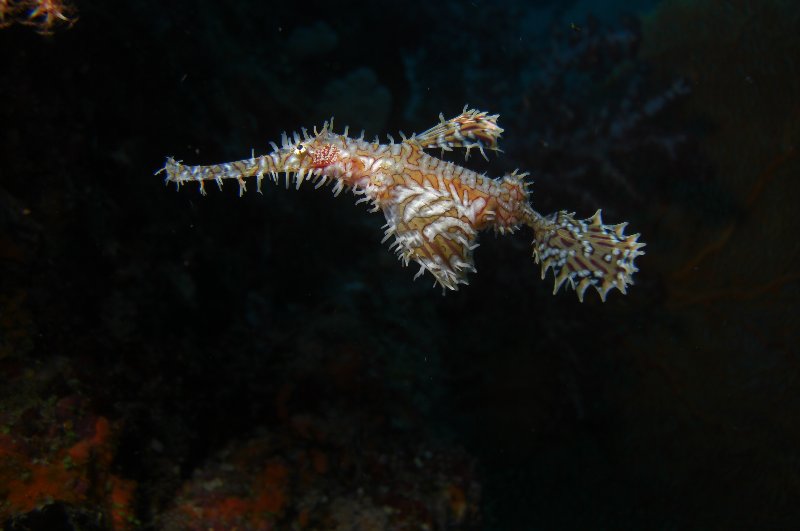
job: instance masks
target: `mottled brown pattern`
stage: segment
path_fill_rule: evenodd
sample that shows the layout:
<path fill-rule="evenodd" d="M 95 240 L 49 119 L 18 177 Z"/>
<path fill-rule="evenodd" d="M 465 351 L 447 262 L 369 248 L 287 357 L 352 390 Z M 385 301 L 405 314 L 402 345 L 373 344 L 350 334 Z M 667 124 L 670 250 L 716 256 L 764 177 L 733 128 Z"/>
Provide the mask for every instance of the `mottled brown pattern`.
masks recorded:
<path fill-rule="evenodd" d="M 460 284 L 467 284 L 467 274 L 475 271 L 472 253 L 480 230 L 489 229 L 501 234 L 512 233 L 525 224 L 534 231 L 533 256 L 542 268 L 542 279 L 551 267 L 555 276 L 554 294 L 564 282 L 574 288 L 581 302 L 588 287 L 594 287 L 604 301 L 608 292 L 615 288 L 624 293 L 637 269 L 633 260 L 644 252 L 637 235 L 624 235 L 625 224 L 604 225 L 599 211 L 590 218 L 581 221 L 565 210 L 545 217 L 531 208 L 524 174 L 513 173 L 494 180 L 451 162 L 443 161 L 424 152 L 428 148 L 450 151 L 454 148 L 477 149 L 485 158 L 487 150 L 498 151 L 498 140 L 503 130 L 497 124 L 497 116 L 466 108 L 459 116 L 439 123 L 429 130 L 396 143 L 382 144 L 333 132 L 327 123 L 312 135 L 283 136 L 281 148 L 273 144 L 273 153 L 235 162 L 208 166 L 186 166 L 169 157 L 164 169 L 167 181 L 176 183 L 199 182 L 202 193 L 204 181 L 214 180 L 221 186 L 223 179 L 237 179 L 242 194 L 245 190 L 245 178 L 256 176 L 259 190 L 261 181 L 266 175 L 278 183 L 279 174 L 284 173 L 286 186 L 293 182 L 298 188 L 306 179 L 319 186 L 332 183 L 335 196 L 347 188 L 372 206 L 372 211 L 382 211 L 386 219 L 386 239 L 395 238 L 392 246 L 405 266 L 412 260 L 421 266 L 417 276 L 428 270 L 442 288 L 456 290 Z"/>

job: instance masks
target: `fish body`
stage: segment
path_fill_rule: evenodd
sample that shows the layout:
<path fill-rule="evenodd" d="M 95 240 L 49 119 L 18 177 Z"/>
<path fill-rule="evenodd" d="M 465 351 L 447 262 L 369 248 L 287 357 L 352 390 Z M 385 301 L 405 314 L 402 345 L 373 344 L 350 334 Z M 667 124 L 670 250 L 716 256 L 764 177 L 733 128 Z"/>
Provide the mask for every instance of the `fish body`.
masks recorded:
<path fill-rule="evenodd" d="M 306 180 L 318 187 L 332 184 L 334 196 L 348 189 L 371 206 L 371 211 L 383 213 L 386 220 L 384 241 L 392 239 L 391 246 L 405 266 L 414 261 L 420 267 L 415 278 L 428 271 L 443 288 L 457 290 L 460 284 L 468 284 L 468 274 L 475 271 L 473 254 L 480 231 L 491 229 L 500 234 L 514 233 L 525 225 L 533 231 L 532 257 L 542 266 L 542 279 L 550 268 L 555 274 L 554 295 L 564 283 L 575 289 L 581 302 L 588 287 L 594 287 L 603 301 L 614 287 L 624 294 L 637 269 L 634 263 L 645 244 L 638 241 L 639 234 L 624 235 L 625 224 L 604 225 L 599 210 L 589 219 L 576 219 L 574 213 L 562 211 L 544 217 L 531 207 L 526 174 L 516 172 L 494 179 L 457 164 L 433 156 L 425 150 L 465 149 L 467 159 L 474 148 L 486 157 L 486 151 L 499 151 L 498 141 L 503 130 L 497 123 L 498 116 L 465 107 L 460 115 L 448 120 L 441 116 L 438 124 L 421 134 L 383 143 L 348 136 L 347 127 L 342 134 L 333 133 L 332 120 L 319 130 L 283 135 L 281 145 L 272 144 L 272 152 L 233 162 L 203 166 L 189 166 L 170 158 L 159 172 L 166 172 L 166 181 L 179 185 L 196 181 L 205 195 L 205 182 L 214 181 L 221 187 L 224 180 L 238 180 L 241 195 L 246 189 L 246 179 L 255 177 L 258 192 L 265 177 L 278 183 L 282 173 L 287 187 L 293 185 L 298 189 Z"/>

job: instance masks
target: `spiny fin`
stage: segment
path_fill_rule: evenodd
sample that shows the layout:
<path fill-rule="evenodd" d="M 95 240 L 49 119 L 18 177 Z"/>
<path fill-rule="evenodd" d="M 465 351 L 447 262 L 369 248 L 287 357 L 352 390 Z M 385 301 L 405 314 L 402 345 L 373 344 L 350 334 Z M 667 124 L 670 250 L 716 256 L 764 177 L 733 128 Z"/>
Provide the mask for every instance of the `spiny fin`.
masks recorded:
<path fill-rule="evenodd" d="M 424 132 L 414 136 L 408 140 L 418 143 L 422 148 L 437 148 L 447 151 L 460 147 L 466 149 L 465 158 L 469 158 L 471 148 L 477 148 L 486 159 L 485 150 L 499 151 L 498 140 L 504 130 L 496 124 L 499 115 L 489 115 L 485 112 L 474 109 L 467 110 L 466 105 L 459 116 L 446 120 L 440 113 L 440 123 Z"/>
<path fill-rule="evenodd" d="M 394 199 L 384 211 L 387 221 L 384 241 L 394 235 L 393 249 L 405 266 L 412 260 L 421 265 L 415 279 L 427 269 L 444 289 L 457 290 L 459 284 L 468 284 L 467 274 L 475 271 L 472 251 L 476 248 L 477 233 L 449 193 L 443 193 L 433 188 L 414 184 L 407 186 L 398 186 L 394 191 Z"/>
<path fill-rule="evenodd" d="M 609 291 L 616 288 L 625 295 L 627 286 L 633 283 L 632 276 L 638 270 L 634 264 L 635 258 L 645 253 L 641 249 L 646 244 L 638 242 L 639 234 L 625 236 L 624 229 L 627 224 L 607 225 L 602 223 L 601 211 L 599 210 L 590 218 L 578 221 L 572 213 L 562 211 L 546 218 L 540 216 L 533 221 L 535 236 L 533 246 L 533 255 L 537 263 L 541 263 L 543 279 L 548 269 L 552 268 L 555 275 L 554 295 L 565 282 L 575 289 L 581 303 L 587 288 L 594 287 L 604 302 Z"/>

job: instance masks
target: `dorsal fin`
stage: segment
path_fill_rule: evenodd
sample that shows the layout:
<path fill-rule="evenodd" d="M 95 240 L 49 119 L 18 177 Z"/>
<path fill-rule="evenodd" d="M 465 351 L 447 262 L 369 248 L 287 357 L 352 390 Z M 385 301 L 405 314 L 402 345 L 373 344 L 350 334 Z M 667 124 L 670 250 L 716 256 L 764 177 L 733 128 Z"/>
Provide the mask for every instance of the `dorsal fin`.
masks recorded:
<path fill-rule="evenodd" d="M 467 110 L 465 105 L 463 112 L 457 117 L 447 120 L 440 114 L 440 123 L 424 132 L 408 139 L 417 143 L 423 148 L 438 148 L 448 152 L 455 148 L 466 148 L 465 158 L 469 158 L 470 150 L 476 147 L 486 159 L 485 150 L 499 151 L 498 141 L 503 129 L 497 125 L 498 115 L 489 115 L 485 112 L 474 109 Z"/>

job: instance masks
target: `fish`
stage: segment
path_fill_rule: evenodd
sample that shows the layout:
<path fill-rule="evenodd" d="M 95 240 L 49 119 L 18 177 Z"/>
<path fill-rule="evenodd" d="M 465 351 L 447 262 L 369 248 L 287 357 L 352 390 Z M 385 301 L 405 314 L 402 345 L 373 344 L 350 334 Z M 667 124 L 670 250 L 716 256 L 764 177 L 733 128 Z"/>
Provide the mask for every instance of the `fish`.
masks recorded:
<path fill-rule="evenodd" d="M 574 212 L 563 210 L 547 215 L 540 214 L 531 205 L 529 173 L 516 170 L 499 178 L 492 178 L 455 163 L 432 155 L 429 151 L 447 152 L 463 148 L 467 161 L 474 150 L 488 160 L 487 152 L 500 152 L 499 140 L 504 130 L 498 124 L 499 115 L 465 107 L 458 116 L 446 120 L 440 113 L 439 123 L 424 132 L 407 136 L 401 133 L 400 142 L 388 135 L 388 142 L 349 136 L 347 127 L 340 133 L 334 132 L 333 118 L 318 128 L 282 135 L 280 146 L 271 141 L 272 152 L 232 162 L 209 165 L 186 165 L 170 156 L 156 174 L 165 173 L 165 183 L 174 183 L 178 188 L 185 183 L 198 183 L 200 192 L 205 195 L 205 184 L 213 180 L 221 189 L 226 180 L 237 180 L 240 196 L 247 190 L 247 179 L 255 179 L 257 192 L 262 192 L 262 181 L 266 178 L 278 185 L 283 175 L 286 188 L 293 186 L 298 189 L 307 182 L 317 188 L 330 185 L 335 196 L 346 190 L 357 196 L 357 203 L 366 203 L 372 212 L 381 212 L 385 218 L 383 243 L 391 239 L 390 247 L 405 267 L 414 262 L 419 266 L 415 279 L 427 272 L 443 290 L 457 290 L 468 283 L 468 275 L 476 272 L 473 253 L 478 246 L 479 232 L 491 230 L 500 235 L 513 234 L 526 227 L 533 231 L 532 256 L 541 267 L 542 280 L 551 269 L 555 279 L 553 295 L 564 285 L 575 290 L 581 303 L 587 290 L 593 287 L 603 302 L 614 288 L 625 295 L 637 270 L 635 260 L 644 253 L 639 234 L 625 235 L 627 223 L 605 224 L 599 209 L 590 218 L 578 219 Z"/>

